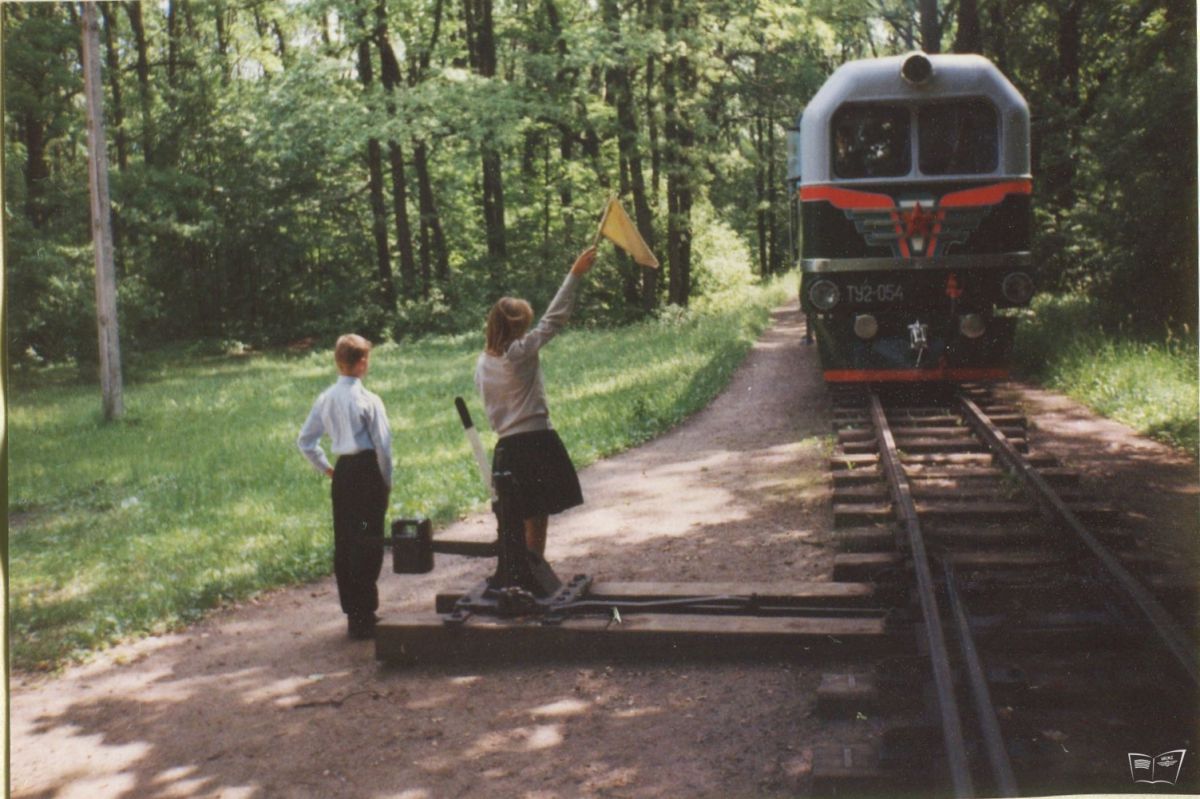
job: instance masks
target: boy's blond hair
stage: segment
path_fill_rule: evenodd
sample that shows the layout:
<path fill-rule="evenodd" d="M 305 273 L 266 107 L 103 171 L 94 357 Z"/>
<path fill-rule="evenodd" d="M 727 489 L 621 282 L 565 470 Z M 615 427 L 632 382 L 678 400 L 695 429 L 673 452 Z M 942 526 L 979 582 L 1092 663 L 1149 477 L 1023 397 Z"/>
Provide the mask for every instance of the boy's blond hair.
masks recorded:
<path fill-rule="evenodd" d="M 335 362 L 341 370 L 351 370 L 365 357 L 369 354 L 373 346 L 371 342 L 363 337 L 356 334 L 346 334 L 339 337 L 335 346 Z"/>
<path fill-rule="evenodd" d="M 510 297 L 502 297 L 492 308 L 487 315 L 486 338 L 486 351 L 495 356 L 503 356 L 512 342 L 519 338 L 528 330 L 533 318 L 533 309 L 526 300 Z"/>

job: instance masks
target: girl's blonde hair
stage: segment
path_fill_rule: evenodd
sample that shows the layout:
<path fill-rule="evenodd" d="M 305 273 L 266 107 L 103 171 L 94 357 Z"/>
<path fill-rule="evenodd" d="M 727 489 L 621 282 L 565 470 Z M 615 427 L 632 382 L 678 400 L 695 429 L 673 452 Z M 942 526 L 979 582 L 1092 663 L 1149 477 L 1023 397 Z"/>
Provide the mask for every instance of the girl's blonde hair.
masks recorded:
<path fill-rule="evenodd" d="M 533 318 L 533 311 L 528 301 L 510 297 L 503 297 L 492 307 L 487 316 L 486 335 L 486 352 L 495 356 L 503 356 L 512 342 L 519 338 L 528 330 Z"/>

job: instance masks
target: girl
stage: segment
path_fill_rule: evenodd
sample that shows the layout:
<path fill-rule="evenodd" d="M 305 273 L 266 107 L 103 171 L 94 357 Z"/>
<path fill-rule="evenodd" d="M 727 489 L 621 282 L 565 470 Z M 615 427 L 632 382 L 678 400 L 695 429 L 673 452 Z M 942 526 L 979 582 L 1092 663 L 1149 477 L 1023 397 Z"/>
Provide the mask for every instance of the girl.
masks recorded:
<path fill-rule="evenodd" d="M 485 349 L 478 360 L 474 378 L 492 428 L 500 438 L 494 451 L 493 471 L 512 473 L 517 489 L 512 500 L 524 521 L 526 547 L 530 550 L 544 556 L 549 516 L 580 504 L 583 500 L 576 472 L 560 439 L 551 427 L 539 359 L 538 351 L 566 325 L 572 309 L 575 290 L 582 276 L 591 268 L 597 254 L 595 245 L 580 253 L 540 322 L 529 331 L 534 312 L 527 301 L 504 296 L 493 306 L 487 317 Z"/>

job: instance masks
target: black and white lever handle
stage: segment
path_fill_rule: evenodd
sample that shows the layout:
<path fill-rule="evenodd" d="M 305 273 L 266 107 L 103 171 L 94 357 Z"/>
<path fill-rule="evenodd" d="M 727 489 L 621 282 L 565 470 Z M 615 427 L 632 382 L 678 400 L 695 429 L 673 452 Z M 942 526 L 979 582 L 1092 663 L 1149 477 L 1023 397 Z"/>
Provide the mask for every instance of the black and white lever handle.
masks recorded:
<path fill-rule="evenodd" d="M 481 479 L 490 497 L 495 500 L 495 494 L 492 479 L 491 469 L 483 446 L 477 430 L 474 425 L 466 404 L 462 397 L 455 397 L 455 404 L 467 438 L 473 453 Z"/>

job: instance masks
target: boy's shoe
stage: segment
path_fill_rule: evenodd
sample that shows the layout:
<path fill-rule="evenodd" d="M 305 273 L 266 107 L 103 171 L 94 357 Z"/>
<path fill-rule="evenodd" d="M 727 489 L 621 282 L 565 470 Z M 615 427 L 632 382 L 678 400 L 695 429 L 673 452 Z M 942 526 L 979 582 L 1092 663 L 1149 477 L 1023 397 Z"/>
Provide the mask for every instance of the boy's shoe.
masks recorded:
<path fill-rule="evenodd" d="M 348 616 L 348 635 L 351 639 L 358 640 L 363 640 L 370 639 L 375 637 L 375 629 L 378 618 L 374 613 L 364 616 L 352 615 Z"/>

